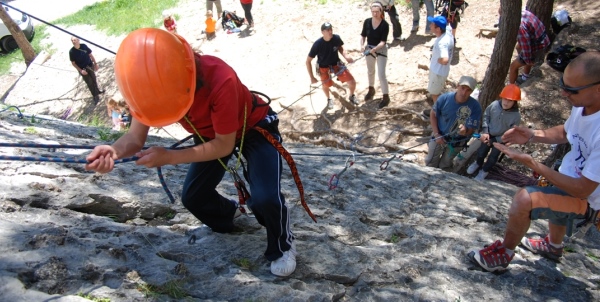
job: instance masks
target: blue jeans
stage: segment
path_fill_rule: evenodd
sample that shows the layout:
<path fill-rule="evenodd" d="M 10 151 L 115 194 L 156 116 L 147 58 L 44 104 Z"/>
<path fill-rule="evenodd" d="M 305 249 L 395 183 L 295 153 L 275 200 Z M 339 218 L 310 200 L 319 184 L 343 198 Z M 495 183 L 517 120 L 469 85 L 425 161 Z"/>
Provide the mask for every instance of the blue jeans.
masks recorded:
<path fill-rule="evenodd" d="M 482 170 L 485 172 L 489 172 L 493 166 L 497 163 L 498 159 L 501 154 L 501 152 L 493 146 L 493 143 L 499 141 L 498 137 L 490 136 L 489 140 L 489 144 L 482 143 L 478 150 L 477 160 L 477 164 L 481 167 L 483 165 Z M 491 152 L 485 165 L 483 163 L 491 149 Z"/>
<path fill-rule="evenodd" d="M 247 163 L 247 177 L 251 197 L 247 202 L 258 222 L 267 229 L 267 247 L 265 255 L 270 262 L 279 258 L 290 249 L 293 238 L 289 223 L 289 215 L 285 200 L 280 190 L 280 182 L 282 170 L 282 159 L 277 151 L 259 132 L 251 130 L 245 135 L 242 153 Z M 216 232 L 224 233 L 233 231 L 233 219 L 236 209 L 236 204 L 218 193 L 216 188 L 224 176 L 226 171 L 216 159 L 211 161 L 192 163 L 189 169 L 183 186 L 182 199 L 183 204 L 196 218 Z M 264 128 L 281 142 L 281 138 L 276 125 Z M 226 164 L 233 154 L 220 159 Z"/>

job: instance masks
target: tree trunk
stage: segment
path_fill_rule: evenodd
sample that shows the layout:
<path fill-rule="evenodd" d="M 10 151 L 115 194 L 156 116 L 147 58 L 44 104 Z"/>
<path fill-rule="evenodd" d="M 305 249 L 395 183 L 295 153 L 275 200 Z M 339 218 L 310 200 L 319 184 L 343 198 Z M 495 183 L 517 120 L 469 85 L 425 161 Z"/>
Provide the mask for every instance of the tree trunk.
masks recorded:
<path fill-rule="evenodd" d="M 496 99 L 503 88 L 511 60 L 514 48 L 516 44 L 518 29 L 520 25 L 522 0 L 501 0 L 502 18 L 496 38 L 494 47 L 482 86 L 482 89 L 479 96 L 479 101 L 483 110 Z"/>
<path fill-rule="evenodd" d="M 33 48 L 19 27 L 3 8 L 4 7 L 0 7 L 0 18 L 6 26 L 18 45 L 21 50 L 24 59 L 27 66 L 29 66 L 36 56 L 35 52 Z"/>
<path fill-rule="evenodd" d="M 552 42 L 553 40 L 554 42 L 555 34 L 552 29 L 551 23 L 551 19 L 553 10 L 553 4 L 554 0 L 528 0 L 526 6 L 527 10 L 534 14 L 544 25 L 546 29 L 547 34 Z"/>

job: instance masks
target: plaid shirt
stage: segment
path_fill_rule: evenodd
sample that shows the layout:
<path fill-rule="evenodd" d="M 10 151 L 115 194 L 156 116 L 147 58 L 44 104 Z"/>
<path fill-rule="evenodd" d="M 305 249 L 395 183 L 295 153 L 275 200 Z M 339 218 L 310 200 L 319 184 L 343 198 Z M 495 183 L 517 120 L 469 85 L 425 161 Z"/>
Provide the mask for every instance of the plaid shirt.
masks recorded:
<path fill-rule="evenodd" d="M 522 13 L 521 21 L 517 37 L 518 44 L 521 49 L 520 56 L 526 64 L 534 64 L 534 57 L 535 53 L 547 47 L 550 43 L 549 37 L 547 36 L 544 24 L 531 12 L 523 10 Z"/>

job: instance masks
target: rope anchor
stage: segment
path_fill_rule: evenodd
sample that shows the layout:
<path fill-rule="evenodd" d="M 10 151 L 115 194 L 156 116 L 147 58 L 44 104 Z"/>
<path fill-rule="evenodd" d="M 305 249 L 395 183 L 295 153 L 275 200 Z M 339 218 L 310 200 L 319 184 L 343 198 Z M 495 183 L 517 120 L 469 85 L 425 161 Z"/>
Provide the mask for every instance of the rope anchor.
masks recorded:
<path fill-rule="evenodd" d="M 342 174 L 346 172 L 348 168 L 352 166 L 355 162 L 355 156 L 353 152 L 352 155 L 347 158 L 345 162 L 345 166 L 342 170 L 342 171 L 337 174 L 333 174 L 329 182 L 329 190 L 333 190 L 337 188 L 339 183 L 340 178 Z M 352 160 L 349 159 L 353 158 L 352 159 Z"/>

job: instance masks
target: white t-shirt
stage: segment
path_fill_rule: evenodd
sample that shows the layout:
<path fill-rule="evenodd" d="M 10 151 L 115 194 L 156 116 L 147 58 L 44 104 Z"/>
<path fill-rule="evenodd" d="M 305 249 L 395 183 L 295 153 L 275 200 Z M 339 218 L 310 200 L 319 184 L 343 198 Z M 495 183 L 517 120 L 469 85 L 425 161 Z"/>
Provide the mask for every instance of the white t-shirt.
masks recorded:
<path fill-rule="evenodd" d="M 582 116 L 583 112 L 583 107 L 573 107 L 570 116 L 564 125 L 568 140 L 571 146 L 571 150 L 564 156 L 559 172 L 566 175 L 577 178 L 584 176 L 594 182 L 600 183 L 600 111 L 588 116 Z M 593 209 L 600 210 L 600 186 L 598 186 L 588 198 L 588 202 Z"/>
<path fill-rule="evenodd" d="M 436 39 L 433 45 L 432 55 L 431 60 L 430 67 L 430 71 L 436 74 L 444 77 L 448 77 L 450 68 L 450 63 L 452 59 L 454 44 L 454 39 L 451 33 L 451 28 L 447 26 L 447 31 L 442 35 Z M 438 58 L 449 58 L 449 63 L 445 65 L 438 63 Z"/>

